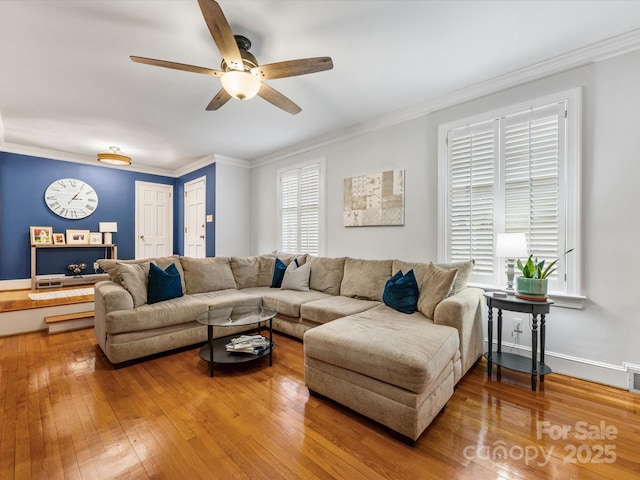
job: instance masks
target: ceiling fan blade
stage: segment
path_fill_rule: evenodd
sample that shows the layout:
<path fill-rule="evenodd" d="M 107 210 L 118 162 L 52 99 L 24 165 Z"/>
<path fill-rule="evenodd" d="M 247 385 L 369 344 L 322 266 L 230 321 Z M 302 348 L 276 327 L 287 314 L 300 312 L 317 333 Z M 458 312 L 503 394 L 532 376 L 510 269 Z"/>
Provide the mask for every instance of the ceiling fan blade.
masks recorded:
<path fill-rule="evenodd" d="M 142 57 L 134 56 L 130 56 L 131 60 L 135 62 L 145 64 L 167 68 L 214 76 L 222 76 L 224 72 L 208 68 L 173 62 Z"/>
<path fill-rule="evenodd" d="M 267 80 L 295 76 L 319 72 L 332 69 L 333 63 L 331 57 L 317 57 L 286 61 L 269 64 L 255 67 L 251 69 L 251 73 L 262 80 Z"/>
<path fill-rule="evenodd" d="M 199 5 L 206 23 L 213 38 L 224 60 L 229 67 L 235 70 L 244 70 L 241 54 L 231 29 L 218 3 L 214 0 L 198 0 Z"/>
<path fill-rule="evenodd" d="M 285 96 L 271 87 L 262 82 L 259 92 L 258 90 L 258 95 L 275 106 L 293 115 L 298 114 L 301 110 L 301 108 Z"/>
<path fill-rule="evenodd" d="M 218 92 L 206 108 L 207 111 L 217 110 L 221 107 L 232 98 L 231 97 L 224 88 Z"/>

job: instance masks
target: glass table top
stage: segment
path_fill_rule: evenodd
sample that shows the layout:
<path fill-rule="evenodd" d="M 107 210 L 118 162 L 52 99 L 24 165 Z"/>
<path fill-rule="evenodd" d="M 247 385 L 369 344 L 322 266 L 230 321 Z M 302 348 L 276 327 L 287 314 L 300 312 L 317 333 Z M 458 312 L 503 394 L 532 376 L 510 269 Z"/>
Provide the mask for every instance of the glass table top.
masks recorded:
<path fill-rule="evenodd" d="M 214 309 L 200 315 L 196 320 L 200 323 L 206 325 L 226 327 L 244 326 L 264 322 L 269 320 L 276 316 L 276 311 L 268 307 L 246 306 L 228 306 Z"/>

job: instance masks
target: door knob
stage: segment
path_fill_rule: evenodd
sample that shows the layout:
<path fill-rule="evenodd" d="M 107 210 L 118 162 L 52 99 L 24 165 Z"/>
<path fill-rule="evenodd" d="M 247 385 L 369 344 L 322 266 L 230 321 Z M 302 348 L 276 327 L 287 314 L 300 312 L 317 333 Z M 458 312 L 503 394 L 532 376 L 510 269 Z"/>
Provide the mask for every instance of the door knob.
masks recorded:
<path fill-rule="evenodd" d="M 200 238 L 203 239 L 206 237 L 203 235 L 201 235 Z"/>
<path fill-rule="evenodd" d="M 144 235 L 140 235 L 139 238 L 143 240 L 144 240 Z"/>

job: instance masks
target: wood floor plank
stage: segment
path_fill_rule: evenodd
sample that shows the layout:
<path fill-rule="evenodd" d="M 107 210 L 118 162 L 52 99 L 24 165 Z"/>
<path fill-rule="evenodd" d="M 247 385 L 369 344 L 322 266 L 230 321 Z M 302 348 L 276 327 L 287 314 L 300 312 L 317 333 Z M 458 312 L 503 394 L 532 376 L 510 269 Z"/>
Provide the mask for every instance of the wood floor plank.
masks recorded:
<path fill-rule="evenodd" d="M 500 380 L 486 378 L 485 363 L 480 361 L 459 384 L 444 413 L 438 415 L 413 449 L 390 437 L 386 429 L 332 401 L 310 396 L 304 384 L 303 344 L 278 335 L 273 368 L 263 359 L 249 364 L 217 367 L 214 379 L 209 377 L 206 363 L 200 359 L 196 348 L 114 370 L 97 347 L 91 328 L 51 336 L 41 332 L 0 338 L 0 469 L 3 479 L 45 478 L 94 479 L 252 478 L 259 479 L 520 479 L 637 479 L 640 471 L 640 395 L 555 374 L 548 376 L 540 391 L 531 393 L 528 375 L 503 371 Z M 604 423 L 616 429 L 615 438 L 577 438 L 576 424 L 594 427 Z M 557 428 L 570 426 L 566 439 L 539 432 L 541 425 Z M 613 460 L 607 464 L 597 453 L 606 446 L 612 447 Z M 536 451 L 537 458 L 524 457 Z"/>

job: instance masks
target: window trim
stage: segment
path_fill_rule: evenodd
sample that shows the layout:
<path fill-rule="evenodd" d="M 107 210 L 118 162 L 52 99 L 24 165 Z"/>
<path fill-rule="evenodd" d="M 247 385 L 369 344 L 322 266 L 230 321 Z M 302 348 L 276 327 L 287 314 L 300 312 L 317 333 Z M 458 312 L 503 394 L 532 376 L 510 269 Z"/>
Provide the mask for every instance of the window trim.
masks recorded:
<path fill-rule="evenodd" d="M 581 223 L 582 213 L 581 209 L 582 107 L 582 87 L 576 88 L 501 108 L 455 121 L 439 125 L 438 132 L 438 260 L 446 263 L 447 231 L 448 212 L 447 207 L 449 166 L 446 139 L 450 130 L 475 124 L 533 109 L 556 102 L 566 102 L 568 118 L 573 120 L 566 123 L 566 154 L 563 187 L 565 191 L 566 244 L 574 248 L 575 252 L 564 258 L 567 274 L 567 292 L 558 293 L 557 298 L 578 299 L 585 299 L 581 294 Z M 502 288 L 497 285 L 476 285 L 490 289 Z"/>
<path fill-rule="evenodd" d="M 276 192 L 277 190 L 276 205 L 277 213 L 276 240 L 277 250 L 280 251 L 282 244 L 282 221 L 281 198 L 282 194 L 281 187 L 281 181 L 282 175 L 294 170 L 298 170 L 317 165 L 319 166 L 319 219 L 318 252 L 318 256 L 326 255 L 326 157 L 320 157 L 312 160 L 290 165 L 277 170 L 276 177 Z M 299 252 L 290 252 L 294 254 Z"/>

